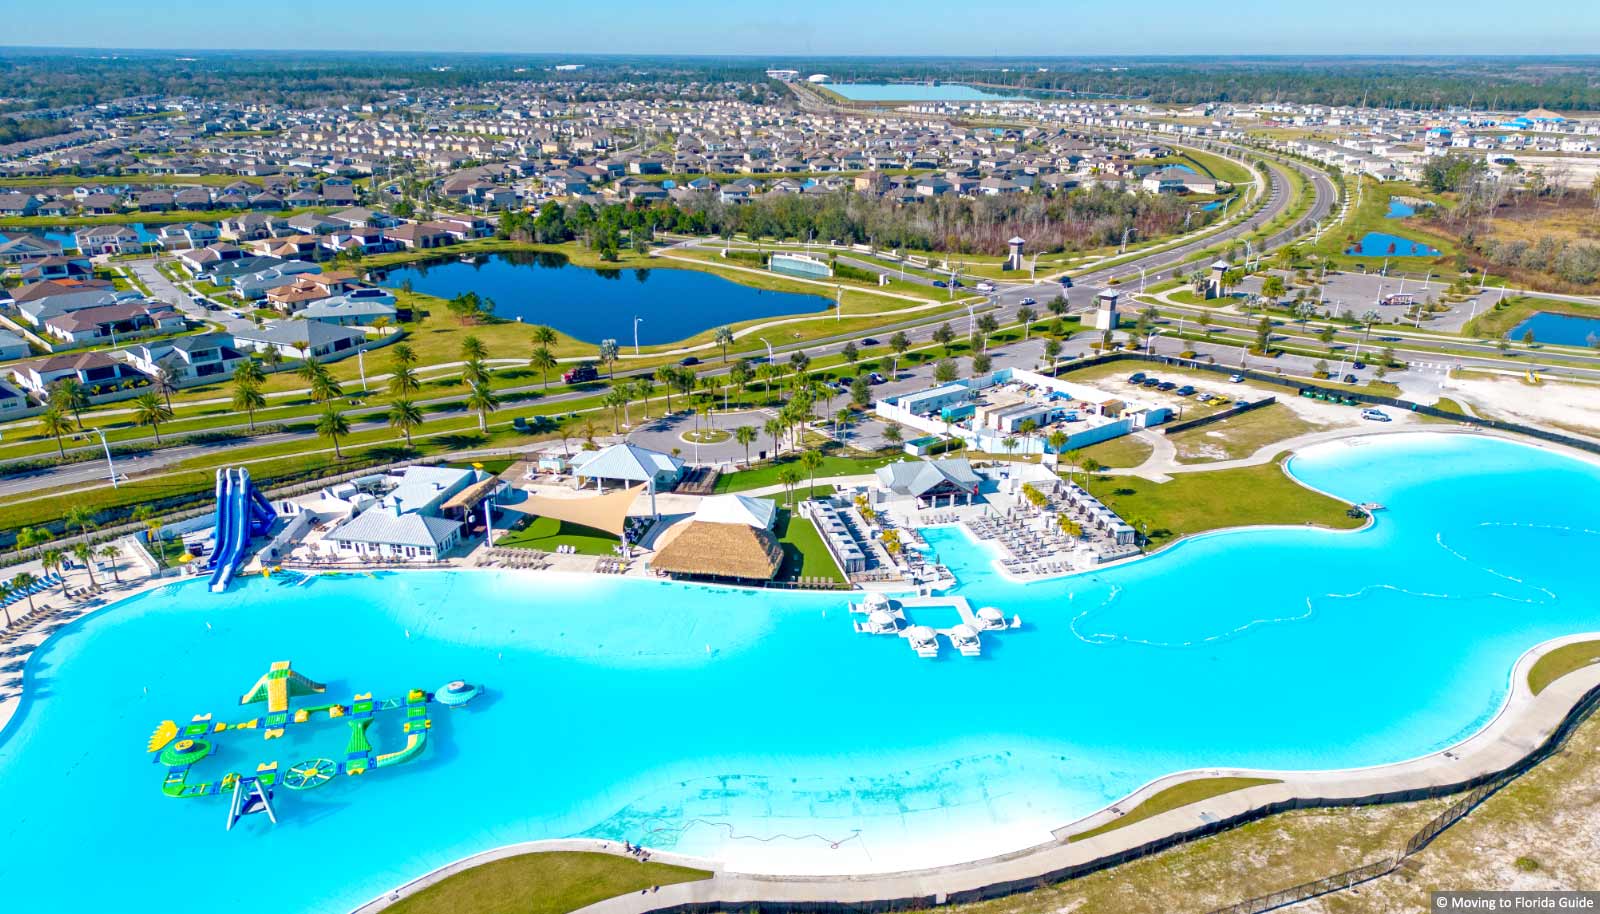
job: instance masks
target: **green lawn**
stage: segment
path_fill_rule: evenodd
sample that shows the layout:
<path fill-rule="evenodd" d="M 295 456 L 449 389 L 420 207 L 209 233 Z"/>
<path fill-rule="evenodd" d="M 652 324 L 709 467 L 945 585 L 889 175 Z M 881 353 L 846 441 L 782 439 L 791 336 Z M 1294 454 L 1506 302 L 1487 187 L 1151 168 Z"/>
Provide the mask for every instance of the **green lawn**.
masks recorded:
<path fill-rule="evenodd" d="M 496 546 L 535 549 L 553 553 L 558 545 L 573 546 L 579 554 L 608 556 L 614 554 L 614 549 L 620 542 L 619 538 L 606 532 L 546 517 L 535 517 L 520 529 L 502 534 L 496 539 Z"/>
<path fill-rule="evenodd" d="M 1582 667 L 1600 662 L 1600 641 L 1585 641 L 1566 645 L 1555 649 L 1539 659 L 1528 673 L 1528 684 L 1533 694 L 1538 694 L 1557 679 Z"/>
<path fill-rule="evenodd" d="M 564 914 L 607 899 L 657 886 L 703 880 L 713 875 L 706 871 L 655 863 L 641 863 L 631 858 L 598 853 L 576 852 L 530 853 L 485 863 L 446 878 L 387 908 L 389 914 Z"/>
<path fill-rule="evenodd" d="M 1168 811 L 1220 795 L 1263 784 L 1281 783 L 1276 779 L 1236 777 L 1216 777 L 1186 781 L 1159 791 L 1130 810 L 1121 817 L 1089 830 L 1070 836 L 1069 841 L 1079 841 L 1123 827 Z"/>
<path fill-rule="evenodd" d="M 1256 525 L 1313 525 L 1336 529 L 1354 529 L 1364 521 L 1346 516 L 1347 504 L 1299 485 L 1280 469 L 1281 455 L 1278 461 L 1250 467 L 1176 474 L 1165 484 L 1129 476 L 1077 476 L 1087 489 L 1134 526 L 1144 530 L 1152 543 L 1160 545 L 1184 536 L 1217 529 Z"/>
<path fill-rule="evenodd" d="M 793 465 L 798 466 L 797 458 L 788 456 L 778 460 L 759 464 L 750 469 L 720 475 L 716 481 L 715 492 L 721 494 L 779 485 L 778 475 L 785 466 Z M 815 474 L 818 479 L 829 477 L 867 474 L 884 465 L 905 458 L 902 452 L 866 457 L 825 456 L 822 464 Z M 807 480 L 803 479 L 801 488 L 803 492 Z"/>
<path fill-rule="evenodd" d="M 784 563 L 779 572 L 778 580 L 795 580 L 801 578 L 819 578 L 842 583 L 845 579 L 811 520 L 793 515 L 788 509 L 780 509 L 775 525 L 785 556 Z"/>
<path fill-rule="evenodd" d="M 1154 449 L 1153 445 L 1133 435 L 1125 435 L 1118 438 L 1085 447 L 1080 450 L 1082 457 L 1095 459 L 1101 466 L 1113 468 L 1129 468 L 1138 466 L 1150 457 Z"/>

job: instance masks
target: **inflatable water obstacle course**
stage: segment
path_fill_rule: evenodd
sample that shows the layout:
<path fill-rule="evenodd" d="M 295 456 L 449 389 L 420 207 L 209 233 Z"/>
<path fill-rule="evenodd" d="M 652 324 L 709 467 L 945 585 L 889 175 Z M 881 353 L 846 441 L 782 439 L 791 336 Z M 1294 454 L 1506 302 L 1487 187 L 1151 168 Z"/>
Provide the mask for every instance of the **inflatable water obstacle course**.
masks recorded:
<path fill-rule="evenodd" d="M 371 692 L 355 694 L 349 703 L 304 703 L 296 707 L 294 701 L 324 694 L 327 687 L 293 670 L 289 661 L 278 661 L 241 696 L 240 705 L 266 704 L 266 714 L 233 723 L 214 721 L 211 714 L 196 715 L 184 727 L 166 719 L 154 729 L 146 747 L 154 762 L 167 769 L 162 789 L 168 797 L 183 798 L 228 795 L 231 799 L 226 825 L 229 830 L 244 816 L 263 812 L 275 824 L 274 789 L 279 784 L 293 791 L 315 789 L 342 775 L 354 776 L 412 761 L 423 753 L 432 724 L 428 707 L 436 703 L 447 708 L 460 708 L 482 693 L 481 687 L 458 679 L 433 692 L 412 688 L 403 698 L 373 699 Z M 216 741 L 228 734 L 255 731 L 268 741 L 282 737 L 290 727 L 342 720 L 348 729 L 344 751 L 335 758 L 312 758 L 295 762 L 280 770 L 277 760 L 262 761 L 250 774 L 229 771 L 214 781 L 190 782 L 195 768 L 213 753 Z M 367 731 L 380 714 L 399 711 L 405 743 L 395 751 L 381 752 L 372 742 Z"/>

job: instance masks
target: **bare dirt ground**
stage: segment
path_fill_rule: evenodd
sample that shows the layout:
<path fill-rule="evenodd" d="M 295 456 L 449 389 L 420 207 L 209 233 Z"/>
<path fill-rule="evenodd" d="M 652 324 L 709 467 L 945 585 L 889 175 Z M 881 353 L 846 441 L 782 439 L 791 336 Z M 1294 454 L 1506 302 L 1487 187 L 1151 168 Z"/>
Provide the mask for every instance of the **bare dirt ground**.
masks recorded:
<path fill-rule="evenodd" d="M 1600 438 L 1600 385 L 1547 379 L 1537 385 L 1529 385 L 1522 376 L 1504 376 L 1481 373 L 1467 373 L 1441 382 L 1441 394 L 1466 405 L 1479 415 L 1550 427 Z"/>
<path fill-rule="evenodd" d="M 1081 879 L 994 901 L 956 907 L 966 914 L 1199 914 L 1398 854 L 1410 836 L 1452 801 L 1446 798 L 1419 803 L 1354 809 L 1306 810 L 1283 814 Z M 1413 858 L 1397 874 L 1284 909 L 1299 914 L 1423 914 L 1431 891 L 1483 889 L 1600 890 L 1600 716 L 1581 725 L 1561 752 L 1498 792 Z"/>

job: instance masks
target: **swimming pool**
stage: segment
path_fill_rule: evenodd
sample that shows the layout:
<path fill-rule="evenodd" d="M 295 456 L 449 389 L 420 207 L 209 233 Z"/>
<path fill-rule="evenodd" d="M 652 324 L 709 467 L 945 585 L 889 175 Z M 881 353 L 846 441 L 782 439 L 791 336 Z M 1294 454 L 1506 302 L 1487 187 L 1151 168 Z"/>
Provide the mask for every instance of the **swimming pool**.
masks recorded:
<path fill-rule="evenodd" d="M 1600 502 L 1600 468 L 1531 447 L 1480 437 L 1417 434 L 1323 445 L 1293 458 L 1292 471 L 1313 487 L 1388 506 L 1372 529 L 1344 535 L 1300 528 L 1229 532 L 1187 540 L 1154 558 L 1063 581 L 1019 584 L 1003 580 L 958 529 L 930 529 L 928 537 L 975 605 L 996 605 L 1028 624 L 987 641 L 983 659 L 918 660 L 900 640 L 853 634 L 839 594 L 764 593 L 647 581 L 510 572 L 421 572 L 319 579 L 299 589 L 253 580 L 220 597 L 191 582 L 148 594 L 72 625 L 29 661 L 29 699 L 0 739 L 0 828 L 9 897 L 19 909 L 58 900 L 67 879 L 78 910 L 164 911 L 187 885 L 232 912 L 343 911 L 427 870 L 488 847 L 542 837 L 603 836 L 720 857 L 736 868 L 799 872 L 877 871 L 952 862 L 1018 848 L 1170 771 L 1214 765 L 1321 769 L 1399 761 L 1455 743 L 1496 713 L 1514 660 L 1533 643 L 1600 626 L 1600 606 L 1583 563 L 1557 560 L 1600 545 L 1591 506 Z M 155 723 L 201 711 L 239 717 L 238 696 L 277 658 L 328 684 L 331 699 L 370 689 L 381 696 L 464 677 L 490 690 L 464 710 L 438 713 L 427 755 L 417 762 L 280 799 L 276 828 L 253 816 L 225 835 L 220 800 L 168 800 L 143 749 Z M 249 757 L 305 758 L 305 746 L 249 743 Z"/>

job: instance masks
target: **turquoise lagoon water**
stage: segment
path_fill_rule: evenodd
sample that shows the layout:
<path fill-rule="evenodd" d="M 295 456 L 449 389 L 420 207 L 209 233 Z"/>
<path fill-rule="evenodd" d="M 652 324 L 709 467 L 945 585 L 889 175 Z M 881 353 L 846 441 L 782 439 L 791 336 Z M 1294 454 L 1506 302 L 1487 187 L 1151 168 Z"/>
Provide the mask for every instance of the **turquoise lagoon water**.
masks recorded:
<path fill-rule="evenodd" d="M 1386 214 L 1386 218 L 1406 218 L 1416 215 L 1416 208 L 1397 197 L 1390 197 Z"/>
<path fill-rule="evenodd" d="M 1322 769 L 1393 762 L 1443 748 L 1482 728 L 1503 702 L 1513 661 L 1535 642 L 1600 627 L 1600 606 L 1585 557 L 1600 546 L 1600 468 L 1503 440 L 1408 434 L 1317 448 L 1293 459 L 1292 472 L 1316 488 L 1389 506 L 1369 530 L 1339 534 L 1300 528 L 1232 532 L 1191 539 L 1152 559 L 1057 582 L 1014 585 L 993 572 L 987 552 L 956 529 L 930 529 L 928 541 L 958 574 L 961 594 L 1022 616 L 1025 627 L 986 638 L 985 657 L 918 660 L 900 639 L 854 635 L 840 595 L 767 593 L 656 582 L 517 573 L 427 572 L 320 578 L 301 588 L 250 579 L 217 597 L 202 582 L 172 585 L 73 624 L 31 658 L 25 673 L 29 697 L 0 740 L 0 861 L 8 898 L 19 911 L 69 899 L 76 910 L 164 911 L 191 890 L 228 912 L 343 911 L 434 867 L 490 846 L 572 834 L 632 840 L 772 870 L 855 871 L 949 862 L 1027 845 L 1168 771 L 1215 765 Z M 328 684 L 334 701 L 369 689 L 380 697 L 464 677 L 489 691 L 465 710 L 436 713 L 431 743 L 421 760 L 303 793 L 279 790 L 279 826 L 255 815 L 224 834 L 222 799 L 169 800 L 143 747 L 155 723 L 203 712 L 242 718 L 237 698 L 277 658 Z M 224 739 L 218 769 L 336 754 L 345 728 L 324 725 L 318 745 L 297 731 L 278 743 Z M 380 749 L 396 742 L 392 723 L 375 735 Z"/>

